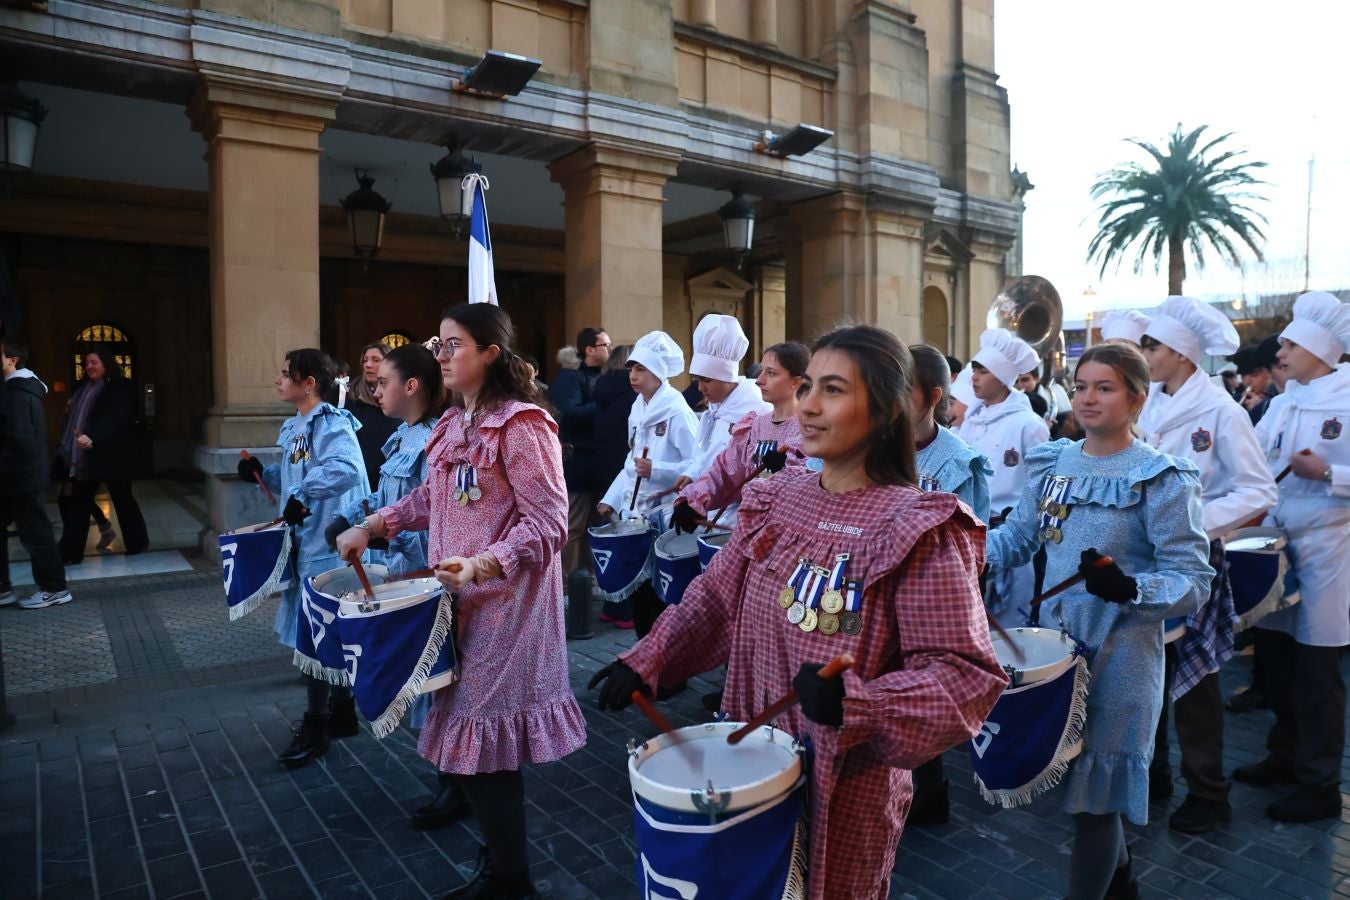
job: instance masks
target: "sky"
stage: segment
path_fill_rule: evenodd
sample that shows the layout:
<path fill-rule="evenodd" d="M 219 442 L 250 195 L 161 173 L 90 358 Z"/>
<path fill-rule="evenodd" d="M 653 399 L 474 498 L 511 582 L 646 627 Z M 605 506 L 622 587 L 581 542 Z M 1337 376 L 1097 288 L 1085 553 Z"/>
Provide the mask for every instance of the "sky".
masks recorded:
<path fill-rule="evenodd" d="M 1235 299 L 1304 289 L 1304 247 L 1310 247 L 1312 289 L 1350 289 L 1350 116 L 1343 110 L 1348 78 L 1344 62 L 1350 25 L 1350 3 L 1289 0 L 1276 4 L 1237 0 L 1137 0 L 1127 3 L 1086 0 L 998 0 L 996 11 L 996 68 L 1010 101 L 1012 163 L 1028 174 L 1036 188 L 1026 196 L 1024 272 L 1049 277 L 1065 300 L 1066 318 L 1079 318 L 1089 309 L 1156 306 L 1167 296 L 1166 274 L 1147 262 L 1140 276 L 1133 273 L 1134 253 L 1099 275 L 1100 263 L 1087 263 L 1086 250 L 1099 218 L 1088 191 L 1099 174 L 1123 162 L 1149 159 L 1127 137 L 1164 145 L 1175 124 L 1235 133 L 1232 142 L 1266 163 L 1263 211 L 1269 220 L 1264 263 L 1249 254 L 1243 270 L 1227 265 L 1209 252 L 1203 271 L 1189 258 L 1185 293 L 1203 299 Z M 1310 241 L 1305 241 L 1310 157 L 1315 157 Z"/>

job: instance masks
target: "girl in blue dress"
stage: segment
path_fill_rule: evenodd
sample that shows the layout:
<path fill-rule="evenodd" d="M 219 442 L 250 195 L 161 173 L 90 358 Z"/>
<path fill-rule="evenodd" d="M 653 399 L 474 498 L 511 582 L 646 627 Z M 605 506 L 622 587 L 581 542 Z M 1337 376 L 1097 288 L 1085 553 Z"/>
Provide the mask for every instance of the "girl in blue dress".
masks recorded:
<path fill-rule="evenodd" d="M 1085 582 L 1046 601 L 1039 612 L 1042 625 L 1063 628 L 1084 646 L 1091 677 L 1083 748 L 1060 787 L 1063 809 L 1075 818 L 1075 836 L 1070 860 L 1069 893 L 1070 900 L 1100 900 L 1110 887 L 1113 897 L 1137 895 L 1120 816 L 1140 825 L 1147 824 L 1148 776 L 1156 721 L 1163 701 L 1163 620 L 1195 613 L 1208 596 L 1213 575 L 1202 518 L 1200 481 L 1193 463 L 1160 453 L 1133 437 L 1132 426 L 1147 397 L 1149 368 L 1139 351 L 1126 344 L 1101 344 L 1088 349 L 1078 364 L 1072 407 L 1087 436 L 1080 442 L 1061 440 L 1040 445 L 1028 455 L 1029 476 L 1023 496 L 1004 526 L 988 535 L 987 554 L 992 569 L 1024 565 L 1043 543 L 1047 551 L 1045 582 L 1047 589 L 1079 573 Z M 1115 562 L 1098 566 L 1102 554 Z"/>
<path fill-rule="evenodd" d="M 282 424 L 276 445 L 282 449 L 281 462 L 264 467 L 254 458 L 241 459 L 238 468 L 240 478 L 253 483 L 258 473 L 278 500 L 279 514 L 292 530 L 292 577 L 282 593 L 274 625 L 282 645 L 295 648 L 304 580 L 344 565 L 325 539 L 324 525 L 370 491 L 356 433 L 360 425 L 349 411 L 339 410 L 321 399 L 333 386 L 337 367 L 322 350 L 307 348 L 289 351 L 275 385 L 280 399 L 295 406 L 296 414 Z M 278 759 L 288 766 L 302 766 L 326 751 L 330 736 L 351 736 L 358 728 L 351 692 L 306 675 L 308 708 L 290 746 Z"/>
<path fill-rule="evenodd" d="M 989 499 L 988 480 L 994 472 L 986 457 L 940 423 L 946 419 L 951 389 L 951 370 L 945 356 L 929 344 L 916 344 L 909 347 L 914 363 L 914 380 L 911 390 L 911 408 L 913 412 L 918 486 L 925 491 L 940 491 L 955 494 L 984 523 L 989 518 Z M 944 777 L 943 757 L 939 756 L 914 770 L 914 798 L 907 821 L 909 825 L 924 826 L 945 824 L 949 816 L 948 780 Z"/>

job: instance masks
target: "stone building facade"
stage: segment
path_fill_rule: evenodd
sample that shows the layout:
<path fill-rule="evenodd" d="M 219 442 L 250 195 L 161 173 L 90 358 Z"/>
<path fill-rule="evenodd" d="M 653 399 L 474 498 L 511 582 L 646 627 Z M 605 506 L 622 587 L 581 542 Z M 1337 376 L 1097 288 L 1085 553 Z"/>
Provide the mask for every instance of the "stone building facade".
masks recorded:
<path fill-rule="evenodd" d="M 521 330 L 522 350 L 546 361 L 582 326 L 601 323 L 619 344 L 661 327 L 687 345 L 698 317 L 711 310 L 741 316 L 755 351 L 786 337 L 807 340 L 840 321 L 868 321 L 968 357 L 990 302 L 1014 266 L 1021 207 L 1009 170 L 1009 103 L 994 71 L 994 0 L 167 0 L 0 0 L 0 66 L 48 108 L 32 172 L 6 175 L 0 187 L 0 249 L 24 311 L 37 367 L 65 390 L 76 337 L 90 325 L 113 325 L 126 337 L 141 387 L 152 385 L 156 467 L 196 466 L 208 473 L 213 523 L 218 530 L 267 516 L 229 477 L 240 449 L 270 446 L 283 414 L 271 385 L 286 349 L 314 344 L 350 360 L 367 341 L 395 332 L 421 339 L 434 332 L 438 309 L 465 298 L 465 246 L 440 218 L 428 165 L 457 142 L 476 155 L 487 176 L 499 294 Z M 377 260 L 356 260 L 338 199 L 356 187 L 352 169 L 367 169 L 393 205 Z M 456 92 L 453 85 L 487 48 L 540 58 L 543 67 L 521 94 L 500 100 Z M 736 187 L 757 201 L 755 247 L 739 267 L 725 248 L 717 211 Z M 782 133 L 800 122 L 831 129 L 835 137 L 804 156 L 780 159 L 754 149 L 764 130 Z M 57 390 L 49 414 L 56 424 L 68 395 Z"/>

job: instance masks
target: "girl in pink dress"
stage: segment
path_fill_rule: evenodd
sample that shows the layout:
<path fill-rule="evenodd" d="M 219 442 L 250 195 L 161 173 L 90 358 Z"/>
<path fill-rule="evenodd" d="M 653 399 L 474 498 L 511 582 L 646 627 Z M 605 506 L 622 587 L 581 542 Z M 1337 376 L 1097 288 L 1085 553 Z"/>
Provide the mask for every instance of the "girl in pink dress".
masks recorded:
<path fill-rule="evenodd" d="M 456 397 L 427 443 L 427 482 L 396 503 L 383 509 L 340 537 L 340 550 L 363 548 L 369 535 L 387 537 L 405 530 L 429 529 L 429 559 L 437 561 L 437 579 L 456 596 L 455 625 L 461 671 L 458 683 L 437 692 L 419 741 L 419 752 L 442 772 L 455 774 L 485 837 L 475 880 L 447 897 L 536 897 L 528 873 L 522 764 L 554 762 L 585 745 L 585 721 L 568 684 L 560 554 L 567 535 L 567 506 L 557 425 L 539 405 L 539 393 L 523 360 L 510 350 L 515 330 L 506 314 L 491 304 L 465 304 L 450 309 L 442 316 L 438 354 L 444 384 Z"/>
<path fill-rule="evenodd" d="M 816 342 L 798 408 L 803 452 L 824 462 L 820 474 L 797 466 L 746 486 L 734 537 L 641 642 L 595 676 L 602 708 L 622 708 L 635 690 L 649 691 L 726 663 L 727 673 L 723 711 L 744 722 L 794 685 L 802 701 L 778 719 L 778 727 L 809 740 L 814 749 L 807 888 L 811 900 L 863 900 L 887 897 L 895 853 L 912 796 L 910 770 L 976 734 L 1007 682 L 993 651 L 976 578 L 984 563 L 984 528 L 953 494 L 918 491 L 910 407 L 911 354 L 892 334 L 868 325 L 834 331 Z M 833 608 L 815 593 L 787 587 L 802 560 L 838 572 L 845 605 Z M 857 664 L 840 679 L 821 679 L 820 666 L 846 650 Z"/>

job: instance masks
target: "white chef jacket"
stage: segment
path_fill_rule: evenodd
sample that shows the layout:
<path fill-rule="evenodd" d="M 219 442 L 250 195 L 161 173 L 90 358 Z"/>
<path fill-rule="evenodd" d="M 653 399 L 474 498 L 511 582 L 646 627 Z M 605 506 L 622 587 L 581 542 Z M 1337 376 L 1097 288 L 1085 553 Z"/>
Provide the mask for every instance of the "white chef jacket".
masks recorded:
<path fill-rule="evenodd" d="M 743 377 L 722 403 L 711 404 L 699 419 L 696 435 L 694 456 L 687 461 L 683 474 L 692 480 L 696 479 L 711 467 L 712 463 L 729 442 L 733 426 L 747 415 L 772 412 L 772 406 L 763 400 L 758 386 L 752 381 Z"/>
<path fill-rule="evenodd" d="M 636 398 L 628 418 L 629 453 L 623 468 L 615 478 L 601 501 L 613 508 L 620 517 L 626 517 L 633 506 L 633 490 L 637 479 L 635 462 L 646 449 L 652 464 L 652 477 L 642 479 L 634 512 L 639 515 L 673 495 L 662 497 L 655 496 L 671 489 L 695 452 L 696 417 L 679 391 L 666 382 L 659 388 L 650 401 L 645 401 L 641 395 Z"/>

